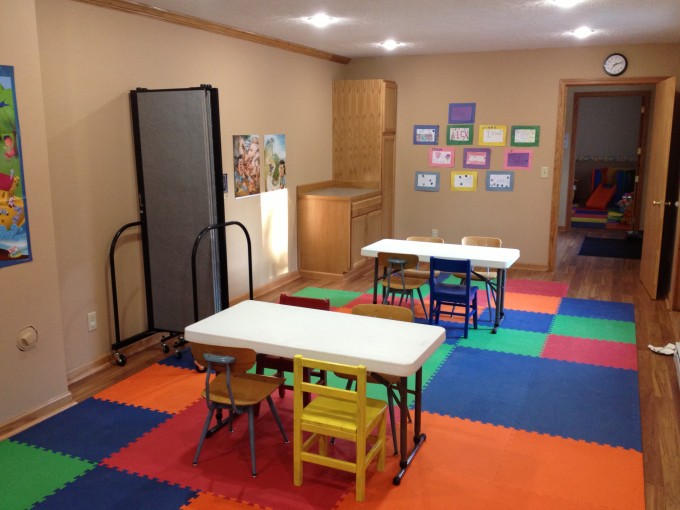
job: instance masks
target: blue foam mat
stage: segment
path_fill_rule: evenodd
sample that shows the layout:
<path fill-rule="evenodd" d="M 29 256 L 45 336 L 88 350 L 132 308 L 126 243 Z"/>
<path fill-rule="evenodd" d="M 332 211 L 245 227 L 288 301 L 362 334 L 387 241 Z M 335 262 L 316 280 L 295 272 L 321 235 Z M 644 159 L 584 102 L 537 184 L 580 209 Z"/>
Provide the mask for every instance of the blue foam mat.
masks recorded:
<path fill-rule="evenodd" d="M 562 298 L 558 311 L 559 315 L 564 315 L 593 318 L 634 322 L 634 305 L 630 303 L 613 302 L 572 298 Z"/>
<path fill-rule="evenodd" d="M 128 444 L 169 418 L 170 414 L 90 398 L 12 437 L 12 440 L 29 444 L 95 462 L 99 462 Z"/>
<path fill-rule="evenodd" d="M 458 346 L 430 382 L 424 392 L 424 409 L 435 413 L 531 431 L 633 449 L 641 451 L 641 437 L 637 377 L 637 372 L 633 371 L 502 353 Z"/>
<path fill-rule="evenodd" d="M 32 508 L 61 509 L 67 510 L 80 509 L 96 510 L 101 509 L 150 509 L 181 508 L 197 495 L 197 491 L 182 488 L 102 466 L 98 466 L 67 486 L 67 490 L 61 490 L 49 496 Z"/>

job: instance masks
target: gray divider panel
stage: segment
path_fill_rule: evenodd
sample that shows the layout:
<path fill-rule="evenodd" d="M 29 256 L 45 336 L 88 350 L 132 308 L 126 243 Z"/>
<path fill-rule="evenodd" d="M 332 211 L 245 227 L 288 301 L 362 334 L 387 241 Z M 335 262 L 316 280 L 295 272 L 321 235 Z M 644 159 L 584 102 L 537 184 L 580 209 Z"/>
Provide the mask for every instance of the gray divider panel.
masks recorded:
<path fill-rule="evenodd" d="M 133 121 L 136 125 L 137 168 L 140 198 L 140 213 L 145 241 L 145 263 L 149 325 L 151 329 L 183 332 L 185 326 L 194 322 L 192 297 L 191 256 L 194 242 L 198 234 L 207 226 L 224 221 L 223 208 L 216 200 L 223 200 L 221 183 L 217 182 L 213 139 L 214 131 L 211 114 L 211 91 L 202 88 L 175 90 L 139 90 L 131 92 L 132 99 Z M 221 309 L 220 280 L 221 263 L 225 260 L 216 234 L 214 230 L 209 239 L 204 238 L 197 253 L 199 316 L 204 317 Z"/>

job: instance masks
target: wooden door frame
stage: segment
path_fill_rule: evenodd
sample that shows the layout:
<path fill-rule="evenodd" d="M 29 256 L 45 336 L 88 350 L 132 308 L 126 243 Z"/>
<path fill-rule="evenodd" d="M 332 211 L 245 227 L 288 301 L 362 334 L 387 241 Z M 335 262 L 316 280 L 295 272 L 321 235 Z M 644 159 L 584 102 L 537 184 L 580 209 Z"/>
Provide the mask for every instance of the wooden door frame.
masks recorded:
<path fill-rule="evenodd" d="M 561 79 L 559 85 L 554 164 L 554 173 L 552 191 L 552 198 L 548 260 L 548 271 L 554 271 L 556 264 L 556 250 L 560 201 L 560 192 L 563 170 L 562 165 L 564 150 L 563 142 L 565 133 L 565 125 L 569 88 L 589 86 L 596 87 L 614 87 L 624 85 L 640 86 L 647 85 L 656 85 L 670 77 L 658 77 L 619 78 L 590 80 L 584 79 Z"/>
<path fill-rule="evenodd" d="M 641 97 L 642 110 L 639 122 L 639 128 L 637 144 L 638 150 L 635 171 L 635 177 L 634 196 L 639 196 L 639 190 L 643 189 L 646 163 L 646 150 L 651 94 L 651 90 L 605 90 L 601 91 L 574 92 L 574 101 L 572 107 L 572 118 L 570 135 L 569 158 L 569 175 L 567 183 L 567 195 L 564 209 L 566 221 L 564 228 L 565 232 L 571 230 L 572 207 L 574 195 L 574 186 L 576 159 L 576 144 L 579 116 L 579 102 L 580 98 L 607 97 Z M 640 206 L 640 200 L 634 200 L 633 205 L 633 223 L 629 230 L 639 230 Z"/>

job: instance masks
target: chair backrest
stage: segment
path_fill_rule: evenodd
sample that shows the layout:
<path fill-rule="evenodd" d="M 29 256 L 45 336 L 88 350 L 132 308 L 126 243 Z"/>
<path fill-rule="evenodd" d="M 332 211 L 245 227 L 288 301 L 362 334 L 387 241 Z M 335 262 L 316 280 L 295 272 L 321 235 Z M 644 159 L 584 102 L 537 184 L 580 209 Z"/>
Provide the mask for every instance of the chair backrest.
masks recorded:
<path fill-rule="evenodd" d="M 326 298 L 316 298 L 297 296 L 290 295 L 282 293 L 279 298 L 279 303 L 281 304 L 306 308 L 316 309 L 330 311 L 330 300 Z"/>
<path fill-rule="evenodd" d="M 431 257 L 430 262 L 430 284 L 431 292 L 435 292 L 438 286 L 442 285 L 442 281 L 438 281 L 434 274 L 438 271 L 442 273 L 456 273 L 461 275 L 465 275 L 465 286 L 468 290 L 470 286 L 471 264 L 471 260 L 453 260 Z"/>
<path fill-rule="evenodd" d="M 443 238 L 437 237 L 415 236 L 410 236 L 405 239 L 408 241 L 427 242 L 436 243 L 443 243 L 445 242 Z"/>
<path fill-rule="evenodd" d="M 300 416 L 303 410 L 303 393 L 310 393 L 320 396 L 328 397 L 332 399 L 352 402 L 357 404 L 357 425 L 362 427 L 365 422 L 367 373 L 366 367 L 362 365 L 355 366 L 306 358 L 299 354 L 294 357 L 294 416 Z M 319 370 L 338 373 L 356 380 L 356 386 L 355 390 L 343 389 L 325 385 L 318 381 L 304 382 L 303 377 L 303 369 Z"/>
<path fill-rule="evenodd" d="M 385 252 L 379 252 L 377 257 L 379 267 L 387 268 L 390 264 L 389 259 L 400 259 L 405 261 L 403 269 L 415 269 L 418 265 L 418 260 L 419 260 L 417 255 L 397 253 Z M 400 269 L 402 268 L 393 266 L 393 269 Z"/>
<path fill-rule="evenodd" d="M 466 245 L 474 246 L 497 247 L 502 247 L 502 241 L 500 238 L 479 236 L 467 236 L 462 238 L 461 244 Z"/>
<path fill-rule="evenodd" d="M 411 310 L 405 307 L 382 304 L 360 304 L 353 307 L 351 313 L 355 315 L 359 315 L 408 322 L 413 322 L 413 314 Z"/>
<path fill-rule="evenodd" d="M 231 373 L 242 373 L 246 372 L 254 366 L 256 359 L 256 353 L 253 349 L 233 347 L 208 345 L 191 342 L 191 350 L 195 361 L 204 365 L 204 354 L 208 353 L 219 356 L 230 356 L 236 359 L 234 363 L 230 364 L 230 369 Z M 212 368 L 218 373 L 224 370 L 224 365 L 215 363 Z"/>

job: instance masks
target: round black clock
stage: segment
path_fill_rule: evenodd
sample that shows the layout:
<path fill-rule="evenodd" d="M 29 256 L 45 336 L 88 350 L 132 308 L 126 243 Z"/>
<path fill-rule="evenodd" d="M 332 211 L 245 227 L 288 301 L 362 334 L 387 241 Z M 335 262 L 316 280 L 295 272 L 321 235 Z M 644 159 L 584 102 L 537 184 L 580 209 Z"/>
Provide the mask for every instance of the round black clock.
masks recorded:
<path fill-rule="evenodd" d="M 627 67 L 627 61 L 626 57 L 622 54 L 618 53 L 613 53 L 606 57 L 603 66 L 605 73 L 611 76 L 618 76 L 624 73 Z"/>

